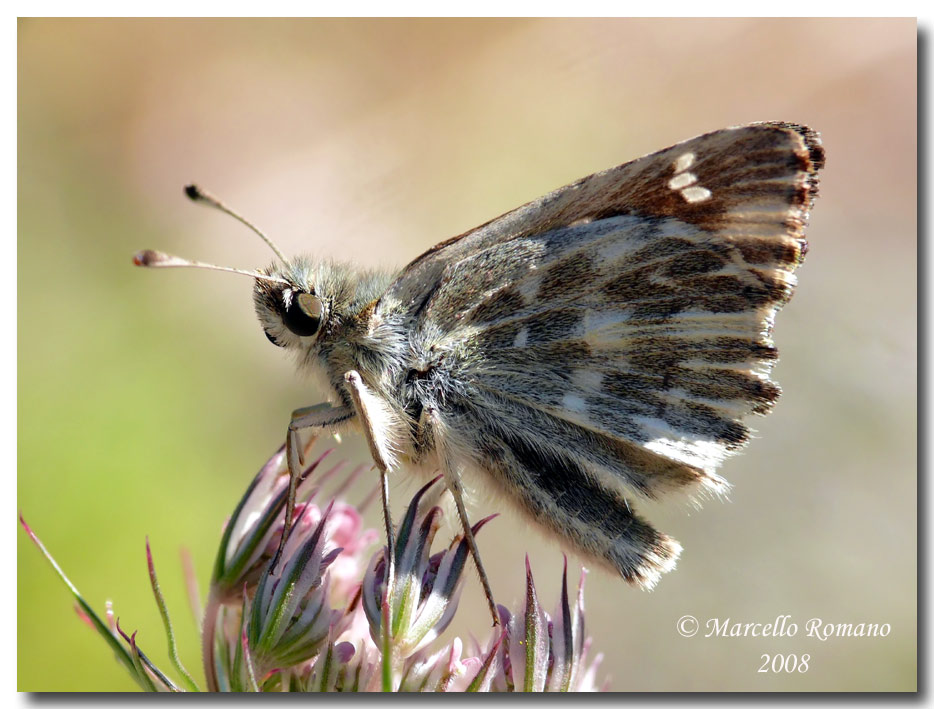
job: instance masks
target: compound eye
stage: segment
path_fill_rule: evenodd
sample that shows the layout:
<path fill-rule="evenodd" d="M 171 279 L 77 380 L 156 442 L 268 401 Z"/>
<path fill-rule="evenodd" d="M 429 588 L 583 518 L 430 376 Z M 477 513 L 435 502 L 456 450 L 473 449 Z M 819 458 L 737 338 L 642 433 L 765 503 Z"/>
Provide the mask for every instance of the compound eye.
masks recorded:
<path fill-rule="evenodd" d="M 318 331 L 324 309 L 322 301 L 314 295 L 309 293 L 299 293 L 292 299 L 283 316 L 283 324 L 294 334 L 302 337 L 314 335 Z"/>
<path fill-rule="evenodd" d="M 267 331 L 263 328 L 263 332 L 267 339 L 273 344 L 279 347 L 283 346 Z"/>

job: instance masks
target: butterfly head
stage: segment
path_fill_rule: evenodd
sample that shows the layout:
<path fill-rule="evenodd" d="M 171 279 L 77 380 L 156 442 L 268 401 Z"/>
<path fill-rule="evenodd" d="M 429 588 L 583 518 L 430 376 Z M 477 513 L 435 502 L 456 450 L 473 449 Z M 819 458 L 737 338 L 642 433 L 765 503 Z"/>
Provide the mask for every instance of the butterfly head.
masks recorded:
<path fill-rule="evenodd" d="M 314 341 L 325 328 L 331 308 L 327 297 L 325 283 L 317 283 L 311 264 L 302 258 L 283 264 L 276 264 L 261 272 L 266 278 L 257 278 L 254 287 L 254 302 L 256 313 L 265 335 L 273 344 L 284 348 L 305 347 Z"/>
<path fill-rule="evenodd" d="M 330 308 L 323 292 L 327 292 L 332 269 L 325 267 L 321 269 L 304 257 L 289 259 L 263 232 L 211 194 L 194 185 L 185 187 L 185 194 L 192 200 L 217 209 L 233 217 L 253 230 L 276 254 L 277 260 L 272 266 L 260 271 L 249 271 L 199 262 L 151 250 L 141 251 L 134 256 L 134 265 L 148 267 L 190 267 L 238 273 L 254 278 L 254 301 L 257 314 L 266 336 L 272 343 L 284 348 L 299 347 L 306 350 L 325 326 Z"/>

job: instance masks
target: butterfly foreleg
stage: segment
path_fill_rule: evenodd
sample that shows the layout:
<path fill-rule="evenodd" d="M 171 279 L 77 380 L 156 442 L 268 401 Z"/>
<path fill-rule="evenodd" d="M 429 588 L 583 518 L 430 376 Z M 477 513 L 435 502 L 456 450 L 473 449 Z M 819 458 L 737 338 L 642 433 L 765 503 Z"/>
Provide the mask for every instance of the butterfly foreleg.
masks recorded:
<path fill-rule="evenodd" d="M 303 451 L 298 431 L 305 429 L 326 428 L 343 422 L 355 416 L 352 407 L 343 406 L 335 407 L 328 403 L 297 409 L 292 414 L 287 433 L 286 446 L 286 456 L 290 479 L 282 536 L 273 563 L 274 568 L 279 560 L 291 530 L 297 488 L 301 478 L 304 461 Z"/>
<path fill-rule="evenodd" d="M 386 598 L 391 597 L 394 580 L 395 553 L 393 528 L 390 507 L 388 480 L 388 472 L 394 464 L 392 441 L 391 425 L 387 419 L 386 413 L 377 396 L 367 388 L 358 372 L 352 370 L 344 374 L 344 379 L 350 393 L 356 413 L 359 417 L 372 457 L 380 476 L 381 498 L 387 542 Z M 391 620 L 386 618 L 387 628 Z"/>
<path fill-rule="evenodd" d="M 430 437 L 437 452 L 438 460 L 447 488 L 452 494 L 467 543 L 474 560 L 495 626 L 500 622 L 488 577 L 484 569 L 463 499 L 463 486 L 461 481 L 460 470 L 447 442 L 443 423 L 434 407 L 427 407 L 425 411 L 430 433 Z"/>

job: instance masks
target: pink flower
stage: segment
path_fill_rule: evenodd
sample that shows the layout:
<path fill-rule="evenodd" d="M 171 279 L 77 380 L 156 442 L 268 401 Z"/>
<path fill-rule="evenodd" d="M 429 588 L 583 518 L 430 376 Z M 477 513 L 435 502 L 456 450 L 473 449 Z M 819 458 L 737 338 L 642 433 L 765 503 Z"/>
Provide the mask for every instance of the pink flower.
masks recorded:
<path fill-rule="evenodd" d="M 288 481 L 282 448 L 259 471 L 225 526 L 214 567 L 202 627 L 203 661 L 209 691 L 594 691 L 601 655 L 588 664 L 589 642 L 584 633 L 583 573 L 574 604 L 569 601 L 566 562 L 561 596 L 552 618 L 540 605 L 527 558 L 525 603 L 515 614 L 499 605 L 502 624 L 484 645 L 472 640 L 468 652 L 459 638 L 444 646 L 436 641 L 455 616 L 469 554 L 466 542 L 459 536 L 445 549 L 431 553 L 443 512 L 428 501 L 439 477 L 416 492 L 395 532 L 393 584 L 387 589 L 387 547 L 370 550 L 380 535 L 364 526 L 359 510 L 337 496 L 363 468 L 354 469 L 323 508 L 314 500 L 343 467 L 341 463 L 324 470 L 328 450 L 303 470 L 290 534 L 277 564 L 273 562 L 281 539 Z M 135 637 L 99 619 L 23 521 L 24 527 L 78 599 L 81 616 L 104 637 L 143 689 L 178 691 L 182 688 L 156 667 L 139 647 Z M 173 661 L 187 688 L 198 688 L 174 653 L 174 636 L 149 555 L 151 582 L 169 637 Z M 486 518 L 472 527 L 475 535 L 493 518 Z"/>

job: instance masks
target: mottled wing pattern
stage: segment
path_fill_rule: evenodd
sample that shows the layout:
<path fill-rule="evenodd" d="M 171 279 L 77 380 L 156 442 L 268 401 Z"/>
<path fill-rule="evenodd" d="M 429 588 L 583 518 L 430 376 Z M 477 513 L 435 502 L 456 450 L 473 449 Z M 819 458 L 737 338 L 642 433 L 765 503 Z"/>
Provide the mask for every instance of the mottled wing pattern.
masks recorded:
<path fill-rule="evenodd" d="M 458 386 L 444 386 L 444 401 L 430 401 L 444 421 L 448 443 L 486 472 L 536 521 L 565 538 L 575 549 L 615 567 L 625 579 L 649 586 L 675 562 L 681 546 L 632 512 L 631 495 L 653 499 L 679 488 L 722 492 L 727 484 L 714 471 L 724 457 L 742 447 L 750 435 L 744 417 L 768 412 L 781 390 L 767 377 L 777 354 L 771 338 L 774 315 L 793 293 L 795 270 L 807 251 L 803 233 L 824 157 L 817 135 L 804 127 L 775 123 L 752 125 L 708 134 L 577 182 L 433 249 L 412 263 L 384 296 L 409 309 L 424 347 L 448 353 L 449 375 Z"/>

